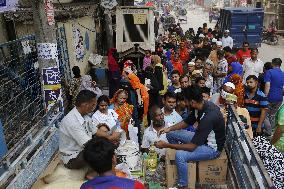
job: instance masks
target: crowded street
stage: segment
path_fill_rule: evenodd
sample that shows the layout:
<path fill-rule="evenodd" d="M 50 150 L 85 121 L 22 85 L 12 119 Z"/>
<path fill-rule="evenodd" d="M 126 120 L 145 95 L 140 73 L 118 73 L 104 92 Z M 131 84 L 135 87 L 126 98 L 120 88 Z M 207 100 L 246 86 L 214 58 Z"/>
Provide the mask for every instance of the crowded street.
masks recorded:
<path fill-rule="evenodd" d="M 155 1 L 133 0 L 118 1 L 114 0 L 87 1 L 65 0 L 34 0 L 26 1 L 16 0 L 4 1 L 0 5 L 0 86 L 0 188 L 15 189 L 284 189 L 284 30 L 283 3 L 251 0 L 163 0 Z"/>

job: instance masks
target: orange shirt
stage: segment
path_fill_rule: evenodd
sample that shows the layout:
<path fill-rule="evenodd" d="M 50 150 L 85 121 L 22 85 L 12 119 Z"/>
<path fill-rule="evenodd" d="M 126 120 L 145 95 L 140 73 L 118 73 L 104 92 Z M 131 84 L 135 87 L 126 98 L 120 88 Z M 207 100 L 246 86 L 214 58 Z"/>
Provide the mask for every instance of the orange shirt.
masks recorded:
<path fill-rule="evenodd" d="M 180 49 L 180 60 L 183 62 L 188 60 L 189 58 L 189 54 L 187 48 L 182 48 L 184 49 Z"/>
<path fill-rule="evenodd" d="M 181 75 L 183 74 L 183 67 L 180 61 L 172 61 L 172 63 L 174 70 L 178 70 Z"/>

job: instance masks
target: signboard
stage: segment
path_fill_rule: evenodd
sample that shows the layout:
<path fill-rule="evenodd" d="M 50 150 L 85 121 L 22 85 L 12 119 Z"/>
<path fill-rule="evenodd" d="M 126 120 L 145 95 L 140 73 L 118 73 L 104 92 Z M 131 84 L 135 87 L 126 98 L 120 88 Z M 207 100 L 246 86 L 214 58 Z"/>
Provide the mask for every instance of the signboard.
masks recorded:
<path fill-rule="evenodd" d="M 54 9 L 53 5 L 52 0 L 45 0 L 45 10 L 47 18 L 48 25 L 53 25 L 55 24 L 54 13 Z"/>
<path fill-rule="evenodd" d="M 19 0 L 0 0 L 0 13 L 11 11 L 15 11 L 17 7 L 18 3 Z"/>
<path fill-rule="evenodd" d="M 61 92 L 61 82 L 60 73 L 58 67 L 50 67 L 48 68 L 43 68 L 42 72 L 43 76 L 43 85 L 45 102 L 47 110 L 49 110 L 58 100 L 61 101 L 62 101 Z"/>

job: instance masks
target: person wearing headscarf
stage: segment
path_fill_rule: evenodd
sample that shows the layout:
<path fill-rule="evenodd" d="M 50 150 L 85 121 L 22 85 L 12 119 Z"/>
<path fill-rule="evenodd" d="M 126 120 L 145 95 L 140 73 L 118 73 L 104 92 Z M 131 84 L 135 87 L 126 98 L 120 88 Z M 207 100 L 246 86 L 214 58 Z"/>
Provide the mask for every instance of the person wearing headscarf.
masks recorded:
<path fill-rule="evenodd" d="M 243 73 L 243 69 L 242 65 L 238 62 L 232 62 L 232 63 L 228 65 L 228 74 L 225 78 L 224 83 L 228 82 L 229 80 L 230 82 L 230 77 L 235 74 L 236 74 L 242 77 Z"/>
<path fill-rule="evenodd" d="M 127 137 L 128 135 L 128 126 L 132 117 L 133 111 L 133 105 L 131 105 L 127 103 L 128 93 L 123 89 L 119 89 L 114 95 L 112 99 L 110 100 L 110 104 L 111 104 L 109 108 L 112 109 L 117 113 L 121 128 L 122 129 L 127 133 Z"/>
<path fill-rule="evenodd" d="M 152 67 L 148 66 L 145 70 L 145 80 L 144 85 L 148 88 L 149 100 L 149 108 L 150 108 L 154 105 L 159 105 L 160 100 L 158 99 L 160 98 L 159 91 L 160 89 L 159 84 L 155 75 L 154 74 L 154 69 Z"/>
<path fill-rule="evenodd" d="M 237 74 L 232 74 L 230 78 L 230 82 L 232 82 L 235 86 L 234 94 L 237 96 L 237 105 L 240 107 L 244 107 L 244 101 L 245 89 L 243 84 L 242 83 L 242 78 L 241 76 Z"/>
<path fill-rule="evenodd" d="M 81 77 L 83 78 L 82 79 L 81 84 L 79 90 L 80 91 L 84 90 L 88 90 L 94 92 L 97 96 L 98 99 L 102 94 L 102 93 L 101 89 L 97 86 L 95 81 L 92 81 L 92 77 L 89 75 L 85 75 Z"/>
<path fill-rule="evenodd" d="M 167 91 L 168 85 L 167 73 L 164 68 L 164 66 L 160 63 L 162 62 L 157 62 L 159 63 L 155 64 L 154 69 L 154 74 L 157 79 L 159 86 L 159 93 L 160 95 L 164 95 Z"/>
<path fill-rule="evenodd" d="M 119 86 L 119 82 L 121 77 L 120 72 L 119 65 L 117 61 L 117 50 L 114 48 L 110 48 L 108 51 L 108 66 L 109 72 L 108 72 L 109 90 L 109 96 L 112 97 L 115 92 L 118 88 Z"/>

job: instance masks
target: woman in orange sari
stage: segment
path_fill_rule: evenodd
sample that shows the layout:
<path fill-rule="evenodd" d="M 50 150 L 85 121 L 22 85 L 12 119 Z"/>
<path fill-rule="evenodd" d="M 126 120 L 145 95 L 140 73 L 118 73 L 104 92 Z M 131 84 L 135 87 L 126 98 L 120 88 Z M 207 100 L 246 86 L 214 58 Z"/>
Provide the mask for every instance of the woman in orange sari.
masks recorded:
<path fill-rule="evenodd" d="M 149 105 L 149 96 L 147 88 L 141 83 L 139 78 L 133 72 L 133 62 L 129 60 L 127 60 L 124 64 L 124 70 L 122 75 L 127 75 L 127 76 L 132 87 L 136 92 L 137 94 L 138 99 L 138 103 L 139 105 L 143 105 L 143 124 L 144 126 L 148 126 L 147 116 Z"/>
<path fill-rule="evenodd" d="M 121 127 L 127 134 L 128 137 L 128 126 L 130 121 L 132 117 L 133 109 L 133 105 L 131 105 L 127 103 L 128 93 L 123 89 L 119 89 L 114 95 L 110 102 L 111 103 L 110 108 L 113 108 L 114 110 L 118 115 L 118 119 L 120 123 Z"/>
<path fill-rule="evenodd" d="M 242 78 L 241 76 L 237 74 L 233 74 L 229 79 L 235 86 L 234 94 L 237 96 L 237 106 L 242 107 L 244 107 L 244 101 L 245 89 L 243 84 L 242 83 Z"/>

